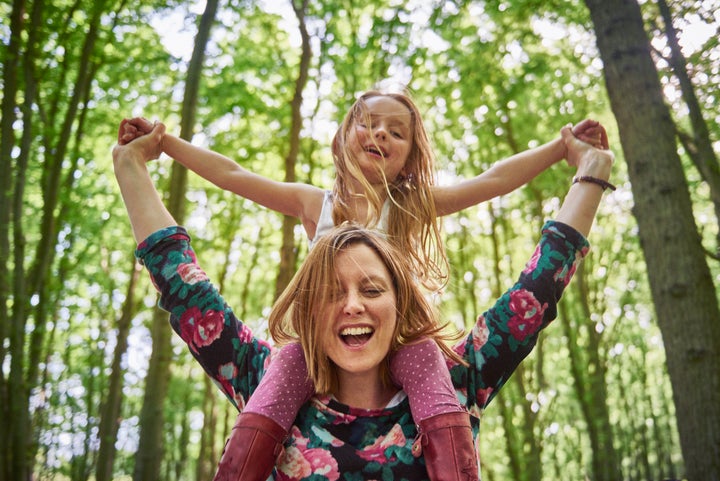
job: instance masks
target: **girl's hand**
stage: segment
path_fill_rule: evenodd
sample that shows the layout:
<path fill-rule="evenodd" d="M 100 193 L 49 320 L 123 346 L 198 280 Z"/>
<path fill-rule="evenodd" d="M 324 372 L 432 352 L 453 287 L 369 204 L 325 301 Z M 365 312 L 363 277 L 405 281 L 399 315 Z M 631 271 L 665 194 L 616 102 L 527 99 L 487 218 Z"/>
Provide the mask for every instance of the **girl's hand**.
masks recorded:
<path fill-rule="evenodd" d="M 605 150 L 609 148 L 608 140 L 606 132 L 603 126 L 597 121 L 590 119 L 585 119 L 572 128 L 572 134 L 578 139 L 591 145 L 596 148 Z"/>
<path fill-rule="evenodd" d="M 577 175 L 586 175 L 598 178 L 604 180 L 608 180 L 610 175 L 611 167 L 614 161 L 614 156 L 611 150 L 608 149 L 608 143 L 607 136 L 603 127 L 598 124 L 600 142 L 601 148 L 597 148 L 590 144 L 578 138 L 573 132 L 570 126 L 564 127 L 561 131 L 561 135 L 566 147 L 568 164 L 577 167 Z"/>
<path fill-rule="evenodd" d="M 125 119 L 121 122 L 118 134 L 118 145 L 124 145 L 138 138 L 151 132 L 155 124 L 142 117 L 136 117 L 129 119 Z"/>

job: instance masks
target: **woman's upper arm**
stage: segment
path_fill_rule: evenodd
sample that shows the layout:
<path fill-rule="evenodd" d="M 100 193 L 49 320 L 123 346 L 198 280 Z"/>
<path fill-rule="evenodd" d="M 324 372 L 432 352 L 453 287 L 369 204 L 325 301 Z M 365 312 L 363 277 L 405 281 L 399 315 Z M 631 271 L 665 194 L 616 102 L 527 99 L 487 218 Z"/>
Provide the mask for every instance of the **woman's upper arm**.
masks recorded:
<path fill-rule="evenodd" d="M 587 240 L 574 229 L 556 222 L 548 222 L 543 229 L 543 234 L 531 258 L 516 283 L 499 298 L 492 307 L 480 315 L 466 339 L 456 347 L 470 365 L 465 374 L 466 386 L 458 386 L 467 391 L 469 409 L 483 409 L 507 380 L 524 358 L 532 351 L 540 331 L 557 316 L 557 303 L 575 271 L 578 264 L 590 249 Z M 456 365 L 453 370 L 466 369 Z M 453 377 L 459 379 L 460 371 Z"/>
<path fill-rule="evenodd" d="M 236 406 L 241 407 L 257 386 L 264 371 L 265 360 L 270 355 L 270 346 L 265 342 L 254 337 L 250 329 L 236 318 L 234 313 L 197 263 L 195 254 L 190 245 L 189 237 L 182 227 L 173 227 L 156 232 L 138 246 L 137 256 L 146 267 L 156 288 L 160 294 L 159 307 L 169 312 L 172 327 L 187 345 L 193 355 L 209 376 L 211 376 Z"/>

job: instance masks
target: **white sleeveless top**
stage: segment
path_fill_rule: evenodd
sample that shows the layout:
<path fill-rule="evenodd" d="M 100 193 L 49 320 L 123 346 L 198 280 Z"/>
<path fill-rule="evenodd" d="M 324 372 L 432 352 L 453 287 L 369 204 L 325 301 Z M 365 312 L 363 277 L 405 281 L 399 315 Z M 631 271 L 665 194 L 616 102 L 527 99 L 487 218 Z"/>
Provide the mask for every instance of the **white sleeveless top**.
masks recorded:
<path fill-rule="evenodd" d="M 317 223 L 315 235 L 313 239 L 308 239 L 309 248 L 312 249 L 317 240 L 329 231 L 334 227 L 332 216 L 333 202 L 333 196 L 332 191 L 326 189 L 321 210 Z M 389 212 L 389 204 L 390 200 L 386 199 L 382 209 L 379 224 L 379 230 L 383 233 L 387 232 Z"/>

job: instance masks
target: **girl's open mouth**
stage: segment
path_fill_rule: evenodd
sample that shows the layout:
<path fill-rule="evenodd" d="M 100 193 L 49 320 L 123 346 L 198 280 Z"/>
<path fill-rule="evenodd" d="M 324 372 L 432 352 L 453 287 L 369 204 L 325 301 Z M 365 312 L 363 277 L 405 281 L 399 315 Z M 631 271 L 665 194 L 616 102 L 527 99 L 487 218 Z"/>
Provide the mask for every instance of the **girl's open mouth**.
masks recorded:
<path fill-rule="evenodd" d="M 384 152 L 380 149 L 373 146 L 372 146 L 365 148 L 365 151 L 370 154 L 379 157 L 386 157 L 386 153 Z"/>

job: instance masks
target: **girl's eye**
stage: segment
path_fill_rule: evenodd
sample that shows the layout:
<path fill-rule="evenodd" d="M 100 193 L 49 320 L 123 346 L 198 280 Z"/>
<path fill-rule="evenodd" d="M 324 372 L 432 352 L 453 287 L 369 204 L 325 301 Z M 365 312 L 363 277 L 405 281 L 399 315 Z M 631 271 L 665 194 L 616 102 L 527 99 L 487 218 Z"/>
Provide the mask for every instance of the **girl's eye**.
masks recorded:
<path fill-rule="evenodd" d="M 398 138 L 403 138 L 402 134 L 400 132 L 394 131 L 393 130 L 392 135 Z"/>

